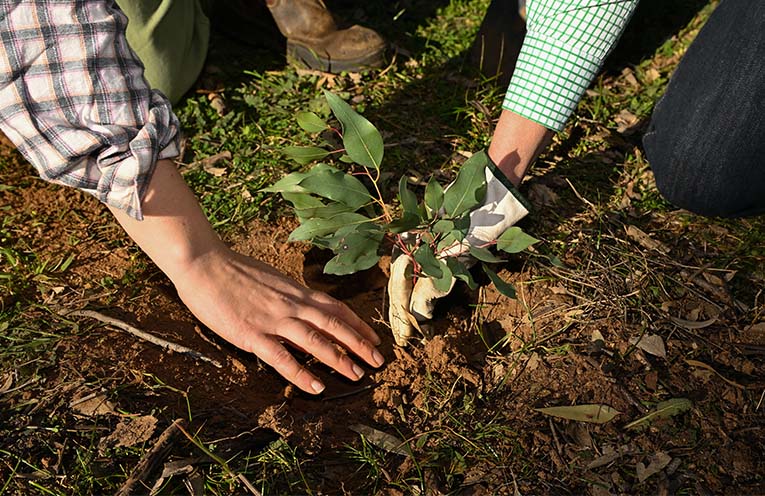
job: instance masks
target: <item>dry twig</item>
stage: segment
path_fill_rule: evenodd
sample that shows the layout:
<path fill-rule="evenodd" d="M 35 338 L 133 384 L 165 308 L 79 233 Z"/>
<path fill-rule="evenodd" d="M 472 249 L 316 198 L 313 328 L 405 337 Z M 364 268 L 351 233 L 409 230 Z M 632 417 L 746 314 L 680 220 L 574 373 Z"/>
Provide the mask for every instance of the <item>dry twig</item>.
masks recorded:
<path fill-rule="evenodd" d="M 57 309 L 56 312 L 65 317 L 86 317 L 94 319 L 123 331 L 127 332 L 143 340 L 166 349 L 179 353 L 188 355 L 194 358 L 211 364 L 218 368 L 224 367 L 220 362 L 192 349 L 179 344 L 168 341 L 141 330 L 121 320 L 107 316 L 98 312 L 90 310 L 75 310 Z"/>
<path fill-rule="evenodd" d="M 119 489 L 114 496 L 128 496 L 138 490 L 158 464 L 166 457 L 174 439 L 181 431 L 184 419 L 177 419 L 162 433 L 152 447 L 142 458 L 138 463 L 131 475 Z"/>

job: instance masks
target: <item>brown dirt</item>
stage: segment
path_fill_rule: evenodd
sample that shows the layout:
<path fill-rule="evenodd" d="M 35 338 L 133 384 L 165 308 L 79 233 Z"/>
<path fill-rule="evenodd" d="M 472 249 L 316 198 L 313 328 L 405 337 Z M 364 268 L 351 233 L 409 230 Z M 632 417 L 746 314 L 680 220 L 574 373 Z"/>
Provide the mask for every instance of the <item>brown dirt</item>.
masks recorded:
<path fill-rule="evenodd" d="M 428 340 L 405 349 L 395 347 L 383 320 L 386 277 L 380 267 L 345 279 L 321 275 L 324 254 L 286 241 L 294 222 L 254 223 L 230 240 L 237 250 L 271 264 L 300 281 L 344 300 L 383 336 L 387 365 L 356 384 L 339 377 L 319 364 L 308 362 L 329 386 L 320 398 L 301 394 L 254 357 L 231 347 L 203 328 L 181 304 L 169 282 L 133 248 L 95 200 L 76 192 L 29 179 L 28 170 L 9 179 L 21 187 L 3 194 L 2 201 L 25 219 L 47 211 L 44 223 L 31 223 L 18 231 L 33 249 L 57 256 L 72 250 L 70 237 L 80 238 L 73 267 L 56 282 L 66 289 L 48 294 L 49 302 L 72 308 L 93 307 L 156 335 L 187 345 L 226 364 L 223 369 L 166 351 L 80 318 L 80 326 L 90 329 L 62 341 L 57 350 L 59 359 L 46 378 L 53 396 L 37 407 L 39 412 L 68 410 L 67 404 L 98 382 L 117 409 L 135 413 L 161 412 L 163 421 L 193 413 L 193 424 L 205 440 L 230 438 L 250 431 L 261 445 L 278 434 L 310 455 L 329 454 L 359 440 L 350 424 L 364 424 L 414 441 L 423 440 L 418 449 L 438 448 L 455 428 L 453 414 L 473 428 L 492 423 L 502 427 L 502 436 L 488 439 L 504 459 L 476 459 L 456 483 L 443 478 L 444 469 L 425 473 L 434 487 L 466 494 L 512 494 L 510 482 L 517 476 L 520 493 L 598 494 L 598 486 L 631 495 L 650 490 L 666 495 L 683 486 L 704 494 L 763 493 L 763 407 L 757 400 L 764 387 L 763 356 L 765 329 L 732 306 L 711 304 L 702 284 L 666 300 L 667 315 L 698 321 L 714 318 L 718 321 L 702 330 L 683 329 L 658 313 L 638 314 L 616 301 L 596 301 L 586 279 L 551 278 L 542 267 L 511 267 L 501 273 L 519 287 L 519 300 L 507 300 L 488 287 L 472 293 L 460 289 L 443 303 Z M 603 425 L 575 423 L 543 416 L 532 408 L 582 403 L 607 404 L 622 413 L 615 422 Z M 687 397 L 695 403 L 691 412 L 652 424 L 645 432 L 627 432 L 622 426 L 648 412 L 652 404 L 671 397 Z M 663 360 L 633 349 L 628 340 L 646 330 L 663 335 L 668 357 Z M 659 451 L 677 460 L 644 484 L 634 476 L 638 463 L 646 464 Z M 328 463 L 320 484 L 330 494 L 351 481 Z M 392 475 L 414 472 L 411 461 L 398 456 Z M 573 248 L 564 262 L 580 267 L 587 250 Z M 649 281 L 622 281 L 624 294 L 645 289 Z M 599 466 L 589 465 L 616 450 L 627 454 Z M 509 345 L 498 353 L 487 349 L 507 335 Z M 687 364 L 686 358 L 703 361 L 719 374 Z M 614 280 L 596 272 L 590 283 L 594 287 Z M 682 254 L 689 247 L 678 238 L 670 248 Z M 593 331 L 601 332 L 605 343 L 592 342 Z M 119 283 L 104 285 L 104 277 Z"/>

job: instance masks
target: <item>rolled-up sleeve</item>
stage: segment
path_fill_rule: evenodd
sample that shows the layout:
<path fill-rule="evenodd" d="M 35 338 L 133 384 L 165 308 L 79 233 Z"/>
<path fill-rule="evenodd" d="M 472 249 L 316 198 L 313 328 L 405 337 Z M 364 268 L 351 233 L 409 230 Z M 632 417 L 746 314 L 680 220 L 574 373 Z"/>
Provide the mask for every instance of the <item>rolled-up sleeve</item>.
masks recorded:
<path fill-rule="evenodd" d="M 143 66 L 128 45 L 125 36 L 127 20 L 111 1 L 99 0 L 62 1 L 58 0 L 16 1 L 0 0 L 0 128 L 45 180 L 82 189 L 112 207 L 123 210 L 136 219 L 142 219 L 141 200 L 158 160 L 178 155 L 179 123 L 164 95 L 150 88 L 143 75 Z"/>
<path fill-rule="evenodd" d="M 585 91 L 599 70 L 604 60 L 621 35 L 638 2 L 637 0 L 528 0 L 527 33 L 502 107 L 554 130 L 562 129 Z"/>

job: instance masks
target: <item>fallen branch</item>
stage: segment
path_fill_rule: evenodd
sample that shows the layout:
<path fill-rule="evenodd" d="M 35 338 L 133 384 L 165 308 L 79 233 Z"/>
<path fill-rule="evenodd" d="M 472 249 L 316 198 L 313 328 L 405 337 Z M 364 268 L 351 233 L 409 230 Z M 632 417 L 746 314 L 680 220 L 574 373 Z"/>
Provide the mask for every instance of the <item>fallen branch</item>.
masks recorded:
<path fill-rule="evenodd" d="M 168 428 L 164 430 L 150 450 L 143 456 L 136 466 L 132 474 L 119 489 L 114 496 L 128 496 L 138 489 L 144 483 L 151 473 L 157 466 L 167 455 L 172 445 L 174 438 L 182 432 L 184 421 L 183 419 L 176 419 Z"/>
<path fill-rule="evenodd" d="M 56 312 L 65 317 L 88 317 L 109 325 L 133 335 L 143 340 L 166 349 L 179 353 L 188 355 L 194 358 L 211 364 L 218 368 L 224 367 L 220 362 L 192 349 L 179 344 L 168 341 L 141 330 L 123 321 L 113 318 L 92 310 L 72 310 L 60 309 Z"/>

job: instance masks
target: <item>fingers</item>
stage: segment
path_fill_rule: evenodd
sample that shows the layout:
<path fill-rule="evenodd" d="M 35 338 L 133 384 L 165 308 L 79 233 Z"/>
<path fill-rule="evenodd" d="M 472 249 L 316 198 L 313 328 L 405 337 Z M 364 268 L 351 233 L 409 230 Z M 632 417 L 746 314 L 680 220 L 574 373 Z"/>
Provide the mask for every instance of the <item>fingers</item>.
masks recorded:
<path fill-rule="evenodd" d="M 361 358 L 369 364 L 375 367 L 381 366 L 384 362 L 384 358 L 368 338 L 363 335 L 339 316 L 342 304 L 338 302 L 331 311 L 309 306 L 301 310 L 298 314 L 299 319 L 312 325 L 315 329 L 319 329 L 337 343 Z M 366 332 L 379 343 L 379 339 L 370 328 L 371 334 Z M 305 348 L 311 353 L 321 359 L 312 349 Z M 343 370 L 335 369 L 341 372 Z"/>
<path fill-rule="evenodd" d="M 353 328 L 357 332 L 376 346 L 381 345 L 381 340 L 375 331 L 345 304 L 322 292 L 315 292 L 311 295 L 311 299 L 317 303 L 323 310 L 337 316 Z"/>
<path fill-rule="evenodd" d="M 360 380 L 364 374 L 364 370 L 355 363 L 319 330 L 304 322 L 296 319 L 290 319 L 278 328 L 277 335 L 290 341 L 290 343 L 310 354 L 326 365 L 352 380 Z"/>
<path fill-rule="evenodd" d="M 257 355 L 287 380 L 294 384 L 302 390 L 311 394 L 319 394 L 324 390 L 325 386 L 317 377 L 312 374 L 295 359 L 285 346 L 281 344 L 272 336 L 264 336 L 254 344 L 257 351 Z"/>

